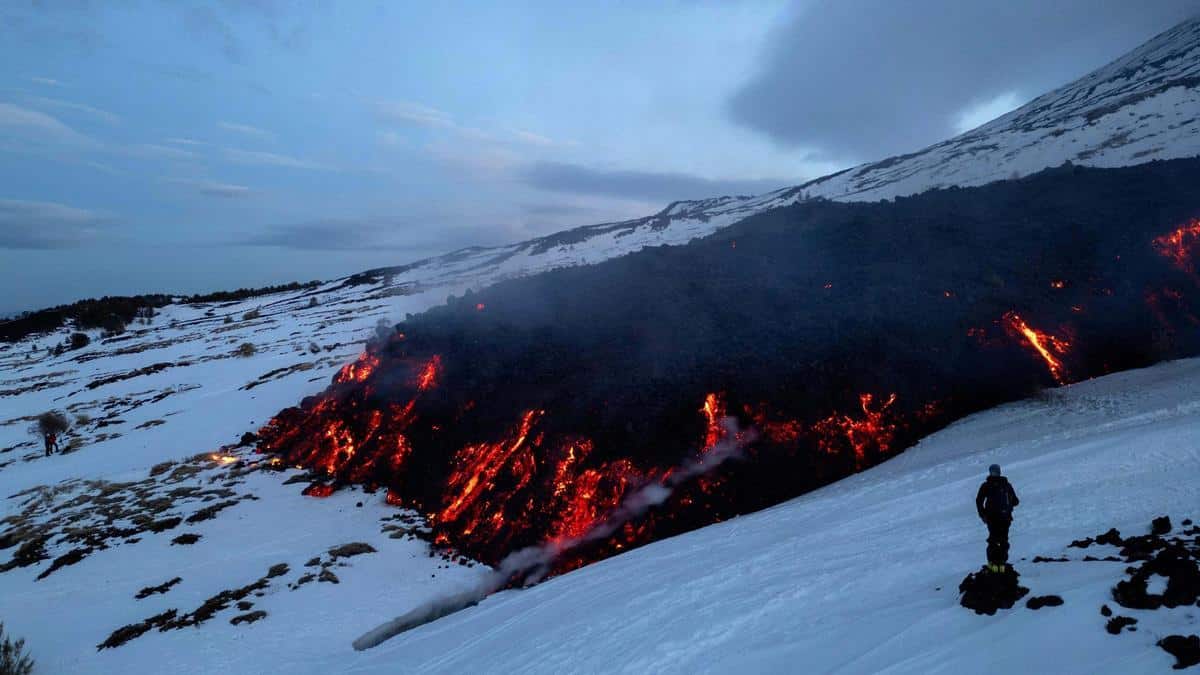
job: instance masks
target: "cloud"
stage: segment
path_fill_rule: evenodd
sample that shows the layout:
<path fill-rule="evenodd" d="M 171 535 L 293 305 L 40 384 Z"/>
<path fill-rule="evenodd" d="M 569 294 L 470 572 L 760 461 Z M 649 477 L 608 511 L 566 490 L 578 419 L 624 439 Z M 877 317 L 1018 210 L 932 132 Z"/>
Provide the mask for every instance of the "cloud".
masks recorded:
<path fill-rule="evenodd" d="M 444 213 L 405 220 L 389 217 L 376 218 L 366 217 L 319 218 L 307 221 L 269 225 L 261 232 L 247 235 L 230 243 L 235 245 L 272 247 L 306 251 L 396 251 L 403 254 L 426 256 L 475 245 L 491 245 L 512 239 L 513 226 L 502 224 L 480 224 L 479 219 L 459 213 Z"/>
<path fill-rule="evenodd" d="M 252 165 L 268 166 L 312 170 L 334 170 L 327 166 L 310 161 L 274 153 L 233 149 L 224 149 L 224 155 L 228 160 L 238 163 Z"/>
<path fill-rule="evenodd" d="M 36 83 L 54 87 L 60 87 L 64 86 L 64 83 L 55 79 L 43 77 L 30 77 L 29 80 Z"/>
<path fill-rule="evenodd" d="M 187 179 L 168 179 L 170 182 L 191 187 L 195 189 L 203 196 L 228 199 L 248 197 L 258 194 L 258 192 L 246 186 L 212 181 Z"/>
<path fill-rule="evenodd" d="M 387 124 L 414 125 L 433 128 L 455 129 L 457 125 L 449 114 L 440 110 L 414 103 L 399 101 L 401 102 L 373 101 L 369 105 L 377 121 Z"/>
<path fill-rule="evenodd" d="M 100 234 L 99 228 L 108 221 L 108 217 L 99 212 L 72 207 L 57 203 L 0 199 L 0 248 L 11 249 L 55 249 L 76 247 L 94 239 Z"/>
<path fill-rule="evenodd" d="M 1070 81 L 1120 55 L 1195 12 L 1195 0 L 1147 0 L 1135 3 L 1118 0 L 983 0 L 968 2 L 959 0 L 842 0 L 801 4 L 769 39 L 757 73 L 730 97 L 727 109 L 735 122 L 762 133 L 784 146 L 814 149 L 837 159 L 866 160 L 917 149 L 951 135 L 966 108 L 1013 91 L 1036 95 Z"/>
<path fill-rule="evenodd" d="M 94 147 L 98 145 L 95 141 L 76 131 L 56 118 L 44 113 L 8 103 L 0 103 L 0 135 L 7 130 L 15 132 L 23 140 L 46 140 L 85 147 Z"/>
<path fill-rule="evenodd" d="M 422 245 L 400 243 L 394 238 L 404 226 L 398 223 L 384 223 L 377 220 L 329 218 L 297 223 L 272 225 L 264 232 L 248 236 L 234 243 L 243 245 L 279 247 L 300 250 L 364 250 L 422 248 Z"/>
<path fill-rule="evenodd" d="M 162 145 L 145 143 L 147 144 L 138 144 L 131 146 L 126 149 L 127 154 L 146 159 L 156 159 L 178 161 L 187 161 L 196 159 L 197 155 L 193 152 L 174 147 Z"/>
<path fill-rule="evenodd" d="M 164 139 L 165 143 L 188 146 L 194 146 L 196 147 L 209 145 L 205 142 L 189 138 L 173 137 L 171 138 Z"/>
<path fill-rule="evenodd" d="M 222 121 L 218 123 L 218 127 L 230 131 L 236 132 L 244 135 L 267 139 L 275 137 L 272 133 L 249 125 L 227 122 Z"/>
<path fill-rule="evenodd" d="M 682 173 L 595 169 L 575 164 L 556 162 L 535 162 L 520 172 L 521 180 L 532 187 L 549 191 L 623 198 L 667 201 L 713 197 L 727 195 L 750 195 L 763 193 L 800 182 L 794 179 L 742 180 L 715 180 Z"/>
<path fill-rule="evenodd" d="M 28 101 L 36 105 L 50 107 L 82 113 L 111 125 L 116 125 L 120 123 L 120 119 L 116 114 L 87 105 L 73 102 L 50 98 L 40 97 L 26 97 Z"/>

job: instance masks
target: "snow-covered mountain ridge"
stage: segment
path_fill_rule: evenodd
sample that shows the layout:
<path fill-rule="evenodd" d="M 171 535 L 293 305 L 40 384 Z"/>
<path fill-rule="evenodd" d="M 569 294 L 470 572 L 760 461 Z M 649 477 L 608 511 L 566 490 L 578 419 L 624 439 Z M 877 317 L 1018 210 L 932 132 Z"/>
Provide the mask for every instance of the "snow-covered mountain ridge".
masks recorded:
<path fill-rule="evenodd" d="M 876 201 L 952 186 L 974 186 L 1025 175 L 1068 162 L 1092 167 L 1114 167 L 1200 155 L 1200 16 L 1160 34 L 1128 54 L 981 127 L 916 152 L 865 164 L 793 187 L 755 196 L 730 196 L 672 203 L 657 214 L 633 220 L 580 227 L 508 246 L 470 248 L 387 270 L 400 282 L 433 285 L 448 283 L 482 286 L 501 280 L 567 266 L 590 264 L 652 246 L 683 244 L 758 213 L 814 197 L 842 201 Z"/>

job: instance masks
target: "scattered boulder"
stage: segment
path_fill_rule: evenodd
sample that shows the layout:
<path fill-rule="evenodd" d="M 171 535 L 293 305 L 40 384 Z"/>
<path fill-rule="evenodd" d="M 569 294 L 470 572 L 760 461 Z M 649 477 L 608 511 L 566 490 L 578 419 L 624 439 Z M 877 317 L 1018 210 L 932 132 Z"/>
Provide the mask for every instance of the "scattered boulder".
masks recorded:
<path fill-rule="evenodd" d="M 1113 613 L 1111 609 L 1106 604 L 1101 606 L 1100 612 L 1102 616 L 1107 617 L 1111 617 Z"/>
<path fill-rule="evenodd" d="M 269 568 L 266 578 L 273 578 L 281 576 L 288 573 L 290 567 L 285 563 L 279 563 Z"/>
<path fill-rule="evenodd" d="M 337 558 L 350 557 L 363 554 L 377 552 L 370 544 L 359 542 L 355 542 L 346 544 L 329 549 L 328 553 L 332 559 L 336 560 Z"/>
<path fill-rule="evenodd" d="M 339 578 L 333 573 L 327 569 L 323 569 L 317 578 L 318 582 L 328 582 L 336 584 L 340 583 Z"/>
<path fill-rule="evenodd" d="M 1027 609 L 1036 610 L 1046 607 L 1060 606 L 1064 604 L 1063 600 L 1060 596 L 1054 595 L 1045 595 L 1030 598 L 1026 604 Z"/>
<path fill-rule="evenodd" d="M 1112 528 L 1105 533 L 1096 537 L 1094 543 L 1116 546 L 1123 546 L 1123 540 L 1119 532 L 1116 528 Z"/>
<path fill-rule="evenodd" d="M 1137 619 L 1131 617 L 1118 615 L 1113 617 L 1107 622 L 1106 627 L 1107 632 L 1114 635 L 1120 634 L 1127 626 L 1132 630 L 1137 630 L 1133 627 L 1137 624 Z"/>
<path fill-rule="evenodd" d="M 1164 547 L 1142 565 L 1129 569 L 1130 579 L 1120 581 L 1112 590 L 1113 599 L 1126 608 L 1154 610 L 1162 606 L 1173 607 L 1195 604 L 1200 597 L 1200 567 L 1190 550 L 1178 542 L 1164 543 Z M 1148 593 L 1148 580 L 1156 574 L 1168 579 L 1166 588 L 1162 594 Z"/>
<path fill-rule="evenodd" d="M 196 543 L 203 536 L 195 533 L 184 533 L 172 539 L 171 544 L 174 545 L 191 545 Z"/>
<path fill-rule="evenodd" d="M 1010 565 L 1004 573 L 989 572 L 985 567 L 963 579 L 959 587 L 961 605 L 978 613 L 992 615 L 999 609 L 1010 609 L 1018 601 L 1028 593 L 1029 589 L 1019 585 L 1019 575 Z"/>
<path fill-rule="evenodd" d="M 1172 528 L 1171 522 L 1168 516 L 1165 515 L 1155 518 L 1152 522 L 1150 534 L 1160 536 L 1168 534 Z"/>
<path fill-rule="evenodd" d="M 1158 641 L 1157 645 L 1176 658 L 1177 662 L 1173 667 L 1177 669 L 1183 669 L 1200 663 L 1200 637 L 1193 635 L 1184 636 L 1180 635 L 1171 635 Z"/>

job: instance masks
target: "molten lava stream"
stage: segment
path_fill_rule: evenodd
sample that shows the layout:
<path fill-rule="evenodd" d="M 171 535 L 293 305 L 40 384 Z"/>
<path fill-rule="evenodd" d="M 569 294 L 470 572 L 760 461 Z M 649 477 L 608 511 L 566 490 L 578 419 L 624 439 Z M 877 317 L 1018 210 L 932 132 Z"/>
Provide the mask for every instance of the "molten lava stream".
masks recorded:
<path fill-rule="evenodd" d="M 1065 367 L 1061 360 L 1069 351 L 1071 344 L 1068 340 L 1033 329 L 1015 311 L 1009 311 L 1002 317 L 1005 327 L 1019 335 L 1045 363 L 1052 377 L 1060 384 L 1066 384 L 1068 380 Z"/>

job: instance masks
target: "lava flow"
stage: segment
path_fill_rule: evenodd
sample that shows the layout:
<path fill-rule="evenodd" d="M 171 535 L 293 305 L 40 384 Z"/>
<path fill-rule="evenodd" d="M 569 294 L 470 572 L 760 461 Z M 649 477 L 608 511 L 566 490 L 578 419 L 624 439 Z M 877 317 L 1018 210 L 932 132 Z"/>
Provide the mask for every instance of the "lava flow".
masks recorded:
<path fill-rule="evenodd" d="M 1002 319 L 1006 328 L 1021 336 L 1028 345 L 1045 362 L 1047 369 L 1058 384 L 1067 384 L 1067 372 L 1061 358 L 1067 354 L 1071 346 L 1070 341 L 1032 328 L 1014 311 L 1006 312 Z"/>
<path fill-rule="evenodd" d="M 1166 258 L 1177 268 L 1192 275 L 1197 274 L 1194 260 L 1200 241 L 1200 219 L 1191 219 L 1189 222 L 1167 233 L 1153 239 L 1152 244 L 1153 249 L 1160 255 Z"/>
<path fill-rule="evenodd" d="M 442 355 L 409 356 L 398 335 L 388 343 L 371 345 L 355 362 L 341 368 L 326 391 L 278 414 L 260 432 L 259 451 L 281 455 L 288 465 L 308 467 L 316 478 L 303 494 L 324 498 L 346 483 L 386 488 L 386 503 L 414 508 L 426 515 L 435 542 L 494 565 L 514 551 L 536 545 L 580 549 L 554 563 L 553 572 L 560 572 L 667 535 L 767 505 L 775 493 L 743 493 L 727 474 L 756 469 L 729 469 L 725 460 L 749 452 L 769 466 L 801 456 L 842 458 L 830 475 L 867 468 L 894 447 L 899 421 L 893 413 L 896 395 L 861 394 L 855 413 L 835 412 L 804 422 L 766 404 L 735 401 L 729 392 L 711 391 L 681 417 L 680 454 L 663 453 L 648 436 L 640 449 L 609 440 L 611 434 L 560 423 L 551 407 L 530 407 L 499 427 L 471 400 L 444 386 L 452 378 Z M 629 516 L 628 499 L 662 489 L 672 496 Z M 613 526 L 614 513 L 628 516 Z M 780 480 L 778 474 L 752 480 Z"/>

